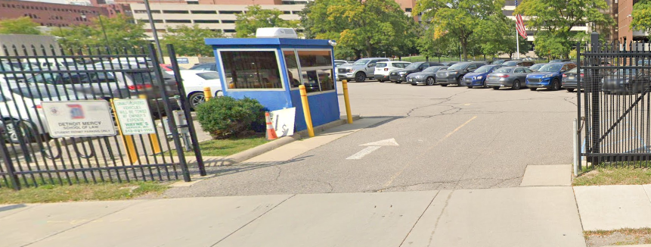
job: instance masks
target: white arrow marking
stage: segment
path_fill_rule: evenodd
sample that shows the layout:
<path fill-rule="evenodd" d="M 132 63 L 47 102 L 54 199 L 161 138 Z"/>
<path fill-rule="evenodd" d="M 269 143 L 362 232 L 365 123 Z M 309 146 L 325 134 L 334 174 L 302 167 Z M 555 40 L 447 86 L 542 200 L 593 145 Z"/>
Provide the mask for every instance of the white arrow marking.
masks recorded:
<path fill-rule="evenodd" d="M 392 139 L 389 139 L 373 142 L 360 145 L 361 146 L 399 146 L 399 145 L 395 140 L 395 138 L 390 138 Z"/>
<path fill-rule="evenodd" d="M 399 146 L 397 142 L 396 142 L 394 138 L 390 138 L 392 139 L 388 139 L 375 142 L 368 143 L 360 145 L 361 146 L 367 146 L 367 147 L 347 158 L 345 159 L 352 160 L 357 160 L 361 159 L 365 156 L 377 150 L 383 146 Z"/>

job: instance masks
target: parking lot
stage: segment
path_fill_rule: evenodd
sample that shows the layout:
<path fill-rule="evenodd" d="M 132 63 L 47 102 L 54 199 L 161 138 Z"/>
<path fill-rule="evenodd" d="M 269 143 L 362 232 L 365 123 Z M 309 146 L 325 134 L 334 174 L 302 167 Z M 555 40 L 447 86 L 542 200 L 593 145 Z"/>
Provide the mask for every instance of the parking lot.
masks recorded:
<path fill-rule="evenodd" d="M 350 82 L 349 87 L 353 113 L 361 115 L 364 119 L 377 120 L 376 124 L 326 144 L 301 155 L 292 161 L 275 164 L 247 164 L 240 167 L 228 167 L 229 171 L 243 169 L 238 172 L 225 174 L 216 179 L 195 185 L 202 196 L 217 195 L 240 195 L 304 193 L 399 191 L 476 188 L 493 188 L 514 187 L 519 185 L 527 165 L 571 164 L 572 148 L 571 124 L 576 115 L 575 94 L 564 91 L 536 91 L 481 88 L 422 86 L 367 81 L 362 83 Z M 394 138 L 398 146 L 384 146 L 357 159 L 348 159 L 365 148 L 364 144 L 385 140 Z M 340 92 L 341 115 L 345 115 L 343 97 Z"/>

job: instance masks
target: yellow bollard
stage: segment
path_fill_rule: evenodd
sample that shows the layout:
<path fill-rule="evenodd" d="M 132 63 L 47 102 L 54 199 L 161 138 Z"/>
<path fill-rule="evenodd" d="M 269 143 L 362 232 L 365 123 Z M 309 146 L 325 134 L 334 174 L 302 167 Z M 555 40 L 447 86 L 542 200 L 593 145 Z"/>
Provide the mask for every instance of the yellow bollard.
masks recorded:
<path fill-rule="evenodd" d="M 212 98 L 212 94 L 211 89 L 210 87 L 204 87 L 204 92 L 205 102 L 207 102 Z"/>
<path fill-rule="evenodd" d="M 158 135 L 154 133 L 153 134 L 149 134 L 149 138 L 152 146 L 152 150 L 154 154 L 159 154 L 162 152 L 160 147 Z M 146 95 L 141 94 L 139 97 L 141 99 L 147 99 Z"/>
<path fill-rule="evenodd" d="M 114 106 L 113 99 L 110 100 L 110 101 L 114 114 L 119 133 L 122 138 L 123 142 L 124 145 L 131 164 L 135 164 L 138 160 L 139 158 L 134 144 L 133 137 L 130 135 L 123 135 L 122 132 L 117 114 L 117 113 Z"/>
<path fill-rule="evenodd" d="M 352 124 L 353 123 L 353 119 L 350 106 L 350 103 L 348 91 L 347 80 L 342 80 L 342 82 L 344 97 L 346 112 L 347 116 L 347 120 L 348 124 Z"/>
<path fill-rule="evenodd" d="M 304 114 L 305 120 L 307 127 L 308 133 L 310 137 L 314 137 L 315 136 L 312 122 L 308 99 L 304 85 L 300 85 L 299 87 Z"/>

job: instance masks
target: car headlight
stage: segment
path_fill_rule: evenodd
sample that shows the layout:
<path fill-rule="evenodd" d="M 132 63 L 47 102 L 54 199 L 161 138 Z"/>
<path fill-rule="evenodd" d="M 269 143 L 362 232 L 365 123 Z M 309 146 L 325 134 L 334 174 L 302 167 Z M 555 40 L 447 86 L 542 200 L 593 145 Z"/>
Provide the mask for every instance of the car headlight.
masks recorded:
<path fill-rule="evenodd" d="M 475 77 L 476 80 L 480 80 L 483 79 L 483 76 L 479 76 Z"/>
<path fill-rule="evenodd" d="M 449 71 L 448 74 L 456 74 L 459 72 L 455 71 Z"/>
<path fill-rule="evenodd" d="M 408 72 L 406 72 L 402 71 L 404 72 L 399 72 L 400 75 L 404 75 Z"/>
<path fill-rule="evenodd" d="M 555 76 L 553 74 L 550 74 L 543 76 L 543 78 L 549 78 Z"/>

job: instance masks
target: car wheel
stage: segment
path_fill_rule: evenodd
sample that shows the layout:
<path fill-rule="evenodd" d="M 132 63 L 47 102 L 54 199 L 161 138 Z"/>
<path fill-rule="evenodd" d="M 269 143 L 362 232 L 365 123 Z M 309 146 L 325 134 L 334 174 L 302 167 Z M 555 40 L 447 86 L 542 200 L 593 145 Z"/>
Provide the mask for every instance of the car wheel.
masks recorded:
<path fill-rule="evenodd" d="M 521 87 L 520 81 L 519 80 L 515 80 L 513 83 L 513 85 L 512 89 L 515 90 L 519 90 Z"/>
<path fill-rule="evenodd" d="M 462 86 L 461 83 L 461 77 L 458 77 L 456 80 L 457 86 Z"/>
<path fill-rule="evenodd" d="M 473 88 L 473 86 L 467 86 L 467 88 Z"/>
<path fill-rule="evenodd" d="M 364 82 L 366 80 L 366 76 L 363 72 L 359 72 L 355 74 L 355 81 L 358 82 Z"/>
<path fill-rule="evenodd" d="M 384 80 L 378 79 L 379 82 L 382 83 L 384 82 Z"/>
<path fill-rule="evenodd" d="M 412 86 L 417 86 L 419 84 L 415 83 L 411 83 Z"/>
<path fill-rule="evenodd" d="M 493 86 L 493 88 L 492 86 L 493 90 L 499 90 L 500 88 L 500 86 Z"/>
<path fill-rule="evenodd" d="M 27 143 L 32 142 L 34 135 L 35 137 L 34 129 L 29 121 L 22 121 L 7 119 L 4 124 L 7 140 L 8 142 L 15 143 L 20 143 L 20 138 Z"/>
<path fill-rule="evenodd" d="M 552 82 L 552 85 L 551 90 L 556 91 L 560 89 L 560 84 L 558 80 L 556 79 L 555 78 Z"/>
<path fill-rule="evenodd" d="M 443 87 L 447 87 L 449 85 L 447 84 L 439 84 Z"/>
<path fill-rule="evenodd" d="M 536 91 L 538 89 L 536 88 L 529 88 L 531 92 L 532 91 Z"/>
<path fill-rule="evenodd" d="M 188 101 L 192 110 L 196 110 L 196 107 L 201 104 L 205 102 L 205 98 L 204 94 L 199 92 L 194 92 L 196 93 L 192 93 L 188 98 Z"/>
<path fill-rule="evenodd" d="M 426 84 L 427 86 L 431 86 L 435 84 L 435 81 L 433 77 L 428 77 L 426 80 Z"/>
<path fill-rule="evenodd" d="M 573 88 L 567 88 L 567 90 L 566 88 L 567 92 L 574 92 L 575 89 Z"/>

